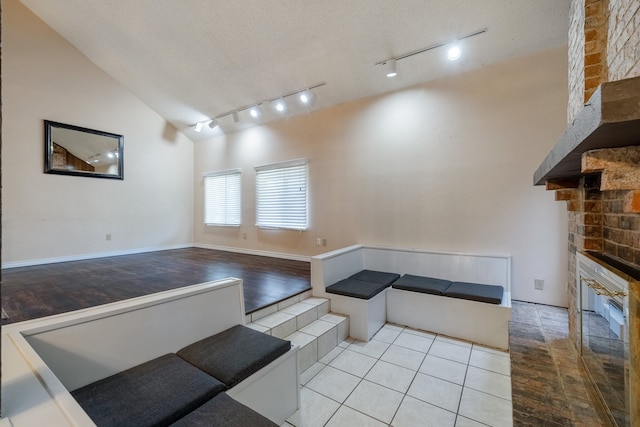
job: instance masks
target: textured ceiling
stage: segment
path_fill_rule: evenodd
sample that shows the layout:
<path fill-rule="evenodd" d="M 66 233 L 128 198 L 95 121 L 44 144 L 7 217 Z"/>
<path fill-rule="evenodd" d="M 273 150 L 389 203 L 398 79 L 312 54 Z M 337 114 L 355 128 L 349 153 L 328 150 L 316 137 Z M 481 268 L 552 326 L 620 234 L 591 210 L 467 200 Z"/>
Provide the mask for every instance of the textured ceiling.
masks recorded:
<path fill-rule="evenodd" d="M 208 138 L 220 132 L 205 126 L 200 134 L 189 128 L 190 124 L 321 82 L 327 83 L 314 91 L 317 97 L 314 110 L 391 91 L 567 43 L 570 0 L 204 0 L 20 0 L 30 9 L 95 63 L 194 141 Z M 399 75 L 393 79 L 386 78 L 377 62 L 459 37 L 487 27 L 487 32 L 463 41 L 463 57 L 455 62 L 445 60 L 446 48 L 439 48 L 398 61 Z M 235 125 L 229 115 L 220 119 L 221 128 L 228 131 L 248 126 L 249 116 L 241 113 L 241 122 Z M 291 115 L 303 112 L 292 108 Z M 266 120 L 276 118 L 266 114 Z"/>

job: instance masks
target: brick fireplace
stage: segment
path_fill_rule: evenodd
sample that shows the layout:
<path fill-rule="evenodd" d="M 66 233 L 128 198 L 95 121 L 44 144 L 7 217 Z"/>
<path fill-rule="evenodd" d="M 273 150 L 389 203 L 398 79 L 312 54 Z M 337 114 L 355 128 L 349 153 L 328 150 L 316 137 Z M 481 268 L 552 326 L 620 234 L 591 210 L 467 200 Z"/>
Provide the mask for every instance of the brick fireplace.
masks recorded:
<path fill-rule="evenodd" d="M 636 0 L 572 0 L 569 36 L 569 79 L 568 128 L 534 176 L 534 182 L 556 192 L 556 201 L 566 201 L 569 221 L 569 260 L 568 271 L 569 331 L 570 339 L 578 346 L 580 323 L 578 317 L 576 275 L 576 252 L 581 251 L 601 252 L 636 268 L 640 268 L 640 2 Z M 630 379 L 632 397 L 640 394 L 640 289 L 630 289 L 629 311 L 630 325 Z M 640 403 L 631 398 L 631 425 L 640 425 Z"/>

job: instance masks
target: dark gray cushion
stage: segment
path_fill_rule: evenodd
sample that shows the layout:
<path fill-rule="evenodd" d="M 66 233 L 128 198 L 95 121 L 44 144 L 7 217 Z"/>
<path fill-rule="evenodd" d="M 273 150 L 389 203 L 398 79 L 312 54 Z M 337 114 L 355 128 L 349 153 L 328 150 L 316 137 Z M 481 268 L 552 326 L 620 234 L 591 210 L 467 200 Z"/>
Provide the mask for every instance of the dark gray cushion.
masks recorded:
<path fill-rule="evenodd" d="M 389 285 L 401 276 L 399 274 L 368 270 L 363 270 L 349 277 L 351 279 L 363 281 L 373 283 L 385 285 Z"/>
<path fill-rule="evenodd" d="M 169 425 L 188 414 L 224 390 L 224 384 L 181 359 L 174 354 L 167 354 L 76 390 L 71 393 L 85 411 L 99 427 L 108 426 L 120 427 L 125 426 L 139 427 L 146 426 Z"/>
<path fill-rule="evenodd" d="M 461 282 L 453 282 L 444 293 L 445 296 L 451 297 L 477 301 L 482 302 L 497 304 L 501 303 L 504 290 L 501 286 L 480 284 Z"/>
<path fill-rule="evenodd" d="M 392 288 L 436 295 L 442 295 L 452 283 L 451 281 L 440 279 L 406 274 L 391 284 L 394 287 Z"/>
<path fill-rule="evenodd" d="M 219 394 L 211 400 L 182 419 L 171 425 L 171 427 L 277 427 L 277 425 L 253 410 L 233 399 L 223 392 Z"/>
<path fill-rule="evenodd" d="M 184 348 L 177 352 L 179 356 L 193 365 L 223 382 L 228 389 L 232 387 L 290 350 L 291 345 L 290 341 L 283 340 L 254 330 L 241 325 L 237 325 L 222 332 L 199 341 Z"/>
<path fill-rule="evenodd" d="M 362 299 L 370 299 L 382 291 L 390 285 L 363 281 L 349 278 L 340 281 L 326 288 L 326 292 L 341 295 Z"/>

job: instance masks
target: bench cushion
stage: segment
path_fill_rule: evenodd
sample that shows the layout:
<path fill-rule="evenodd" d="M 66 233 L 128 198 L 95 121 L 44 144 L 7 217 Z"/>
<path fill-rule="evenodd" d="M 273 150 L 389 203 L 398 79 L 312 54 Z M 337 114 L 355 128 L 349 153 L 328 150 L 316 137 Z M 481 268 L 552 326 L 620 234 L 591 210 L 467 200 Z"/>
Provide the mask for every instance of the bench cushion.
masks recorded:
<path fill-rule="evenodd" d="M 174 354 L 167 354 L 78 389 L 71 393 L 85 411 L 98 426 L 129 426 L 133 427 L 167 425 L 178 420 L 194 410 L 224 390 L 224 384 L 181 359 Z"/>
<path fill-rule="evenodd" d="M 399 278 L 400 274 L 368 270 L 363 270 L 349 277 L 351 279 L 384 285 L 389 285 Z"/>
<path fill-rule="evenodd" d="M 194 343 L 180 350 L 176 353 L 185 360 L 193 365 L 223 382 L 228 390 L 249 376 L 267 365 L 290 350 L 291 342 L 262 333 L 241 325 L 237 325 L 222 332 Z"/>
<path fill-rule="evenodd" d="M 345 296 L 368 300 L 381 292 L 390 285 L 386 284 L 383 284 L 352 279 L 348 278 L 340 281 L 326 288 L 326 292 Z"/>
<path fill-rule="evenodd" d="M 276 427 L 278 425 L 246 406 L 238 402 L 223 392 L 188 415 L 170 426 L 173 427 L 245 427 L 249 426 L 254 427 Z"/>
<path fill-rule="evenodd" d="M 479 284 L 463 282 L 453 282 L 444 293 L 445 296 L 496 304 L 500 304 L 502 300 L 504 290 L 503 290 L 502 286 Z"/>
<path fill-rule="evenodd" d="M 393 288 L 436 295 L 443 295 L 443 292 L 449 287 L 452 282 L 447 280 L 406 274 L 393 283 Z"/>

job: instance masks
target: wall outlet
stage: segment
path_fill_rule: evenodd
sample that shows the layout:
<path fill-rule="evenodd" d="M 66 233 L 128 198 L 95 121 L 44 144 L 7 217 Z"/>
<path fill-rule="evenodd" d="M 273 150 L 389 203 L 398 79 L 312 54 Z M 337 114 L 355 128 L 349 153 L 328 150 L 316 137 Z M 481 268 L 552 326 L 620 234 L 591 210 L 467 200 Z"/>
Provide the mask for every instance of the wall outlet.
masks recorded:
<path fill-rule="evenodd" d="M 534 285 L 536 290 L 543 290 L 544 288 L 544 280 L 542 279 L 535 279 L 534 281 Z"/>
<path fill-rule="evenodd" d="M 322 246 L 322 240 L 321 238 L 317 238 L 316 241 L 316 245 L 318 246 Z"/>
<path fill-rule="evenodd" d="M 111 240 L 111 234 L 106 234 L 106 240 L 109 241 Z"/>

